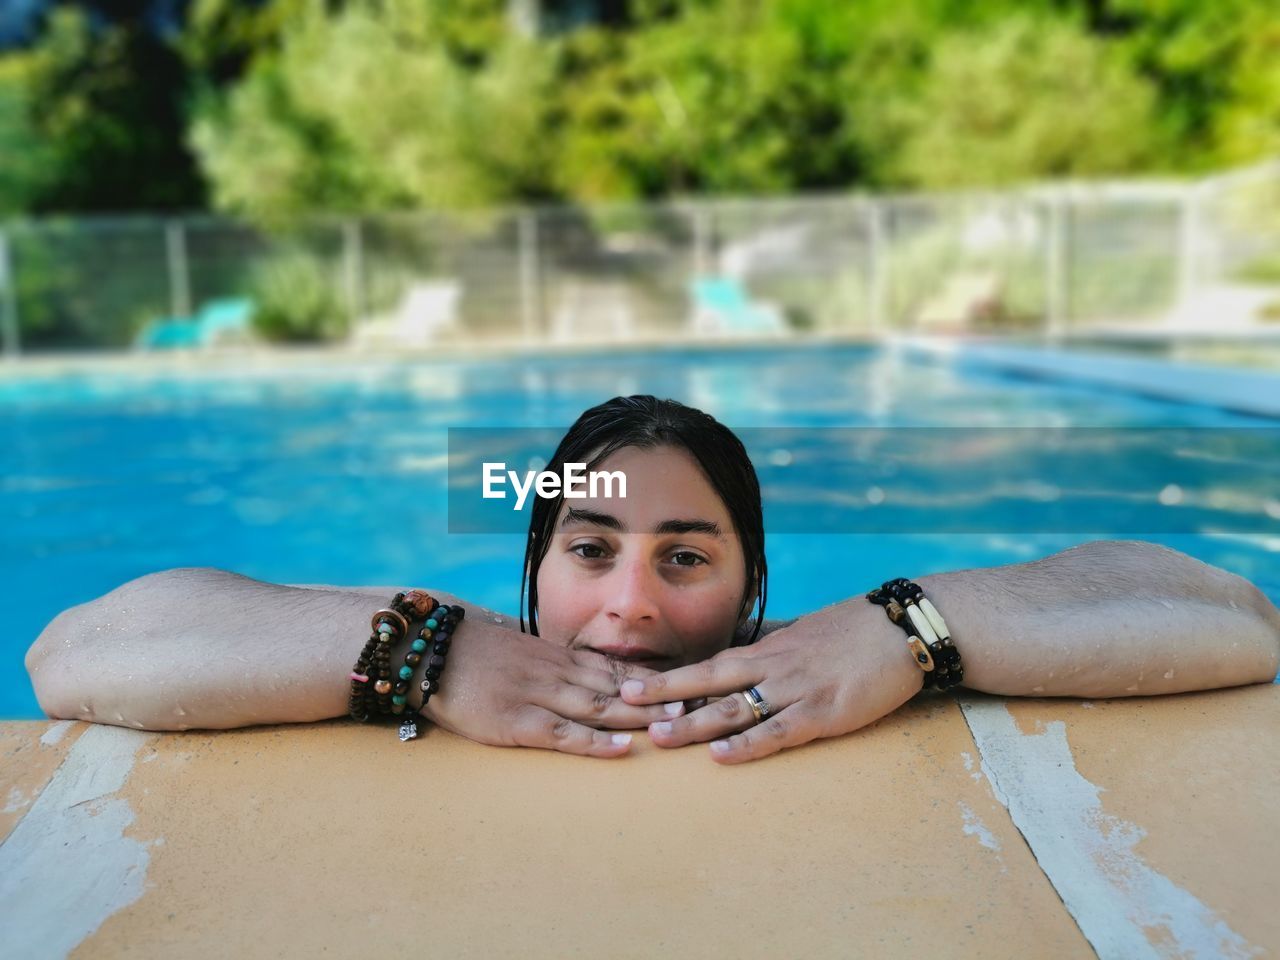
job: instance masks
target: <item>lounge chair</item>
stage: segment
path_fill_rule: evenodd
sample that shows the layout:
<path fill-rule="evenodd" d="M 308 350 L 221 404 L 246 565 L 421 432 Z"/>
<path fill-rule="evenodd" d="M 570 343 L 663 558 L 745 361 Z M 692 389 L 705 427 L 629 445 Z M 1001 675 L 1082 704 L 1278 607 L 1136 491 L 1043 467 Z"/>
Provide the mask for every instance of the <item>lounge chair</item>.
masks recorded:
<path fill-rule="evenodd" d="M 135 338 L 134 345 L 136 349 L 174 349 L 208 347 L 225 340 L 241 340 L 249 337 L 254 306 L 253 300 L 245 298 L 226 298 L 206 302 L 193 318 L 165 317 L 147 323 Z"/>
<path fill-rule="evenodd" d="M 777 305 L 753 300 L 738 280 L 724 277 L 704 277 L 693 281 L 691 288 L 694 309 L 693 328 L 696 333 L 725 336 L 739 336 L 782 335 L 786 330 L 786 324 Z"/>

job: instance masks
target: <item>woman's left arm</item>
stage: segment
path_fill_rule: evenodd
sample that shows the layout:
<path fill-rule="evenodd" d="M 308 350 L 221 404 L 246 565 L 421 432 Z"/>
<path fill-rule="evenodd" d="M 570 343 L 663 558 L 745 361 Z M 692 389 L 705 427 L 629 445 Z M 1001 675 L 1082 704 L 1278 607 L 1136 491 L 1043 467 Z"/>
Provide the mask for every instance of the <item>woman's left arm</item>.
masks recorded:
<path fill-rule="evenodd" d="M 963 660 L 966 687 L 993 694 L 1098 698 L 1162 694 L 1271 681 L 1280 669 L 1280 611 L 1249 581 L 1171 549 L 1144 541 L 1094 541 L 1033 562 L 914 578 L 945 620 Z M 623 686 L 623 698 L 634 704 L 713 697 L 724 698 L 649 732 L 662 747 L 713 739 L 713 757 L 726 763 L 752 759 L 818 738 L 850 732 L 894 710 L 920 690 L 924 679 L 907 647 L 904 633 L 889 621 L 883 610 L 860 595 L 802 618 L 747 647 L 726 650 L 711 659 Z M 774 715 L 756 726 L 742 691 L 754 686 L 771 706 Z"/>

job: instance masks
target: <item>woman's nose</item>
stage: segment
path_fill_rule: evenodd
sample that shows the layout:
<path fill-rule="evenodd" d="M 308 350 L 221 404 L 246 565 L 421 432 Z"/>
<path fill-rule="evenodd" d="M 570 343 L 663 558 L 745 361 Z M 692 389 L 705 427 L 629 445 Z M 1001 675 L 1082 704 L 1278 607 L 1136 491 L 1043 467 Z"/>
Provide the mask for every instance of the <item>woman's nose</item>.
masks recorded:
<path fill-rule="evenodd" d="M 656 585 L 653 572 L 644 562 L 623 562 L 616 567 L 610 594 L 606 601 L 609 615 L 626 623 L 634 623 L 655 619 L 658 613 L 655 591 Z"/>

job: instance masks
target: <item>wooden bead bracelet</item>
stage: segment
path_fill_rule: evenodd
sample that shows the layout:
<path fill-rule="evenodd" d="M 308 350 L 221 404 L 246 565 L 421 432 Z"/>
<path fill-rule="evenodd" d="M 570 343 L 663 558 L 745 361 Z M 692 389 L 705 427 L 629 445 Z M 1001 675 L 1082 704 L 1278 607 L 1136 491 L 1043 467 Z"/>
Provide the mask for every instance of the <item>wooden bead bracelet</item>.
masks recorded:
<path fill-rule="evenodd" d="M 372 631 L 350 674 L 351 688 L 349 699 L 349 715 L 359 722 L 367 722 L 372 719 L 392 714 L 393 687 L 390 660 L 393 647 L 408 634 L 411 622 L 423 618 L 438 605 L 430 595 L 421 590 L 412 590 L 405 593 L 397 593 L 387 608 L 380 609 L 371 618 Z"/>

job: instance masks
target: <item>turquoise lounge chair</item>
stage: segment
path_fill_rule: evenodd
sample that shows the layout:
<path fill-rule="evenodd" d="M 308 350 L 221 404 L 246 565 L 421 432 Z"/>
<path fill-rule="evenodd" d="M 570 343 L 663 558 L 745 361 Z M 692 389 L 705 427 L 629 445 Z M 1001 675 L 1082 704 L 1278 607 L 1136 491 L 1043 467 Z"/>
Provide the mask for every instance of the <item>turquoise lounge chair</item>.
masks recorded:
<path fill-rule="evenodd" d="M 134 346 L 141 349 L 159 349 L 188 348 L 198 346 L 199 329 L 197 324 L 189 319 L 165 317 L 148 323 L 135 338 Z"/>
<path fill-rule="evenodd" d="M 197 319 L 200 330 L 200 342 L 204 344 L 211 343 L 230 334 L 236 336 L 247 334 L 250 329 L 254 308 L 253 300 L 246 298 L 227 298 L 207 302 L 203 305 Z"/>
<path fill-rule="evenodd" d="M 695 313 L 694 326 L 698 332 L 728 335 L 743 335 L 780 334 L 785 331 L 785 325 L 777 308 L 770 304 L 755 302 L 739 281 L 731 278 L 705 277 L 693 280 L 691 287 Z"/>
<path fill-rule="evenodd" d="M 135 347 L 142 349 L 173 349 L 206 347 L 228 336 L 238 337 L 249 333 L 254 306 L 253 301 L 247 298 L 227 298 L 206 302 L 194 318 L 165 317 L 148 323 L 135 339 Z"/>

